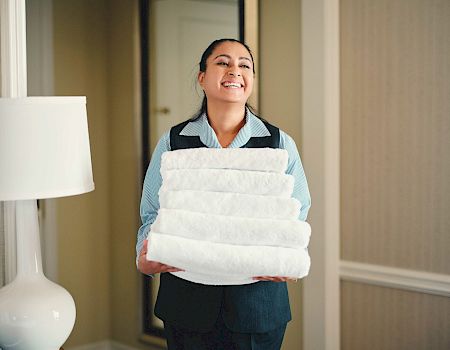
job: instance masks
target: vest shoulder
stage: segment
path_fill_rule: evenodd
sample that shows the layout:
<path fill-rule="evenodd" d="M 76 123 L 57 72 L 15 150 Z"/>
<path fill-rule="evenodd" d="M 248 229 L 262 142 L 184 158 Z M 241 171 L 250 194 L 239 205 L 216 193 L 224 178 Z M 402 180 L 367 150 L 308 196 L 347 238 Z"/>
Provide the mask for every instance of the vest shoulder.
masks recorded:
<path fill-rule="evenodd" d="M 279 128 L 275 125 L 265 120 L 261 119 L 260 120 L 265 126 L 268 130 L 272 136 L 279 137 L 280 133 L 281 133 L 281 129 Z"/>
<path fill-rule="evenodd" d="M 266 125 L 264 126 L 268 127 L 269 131 L 274 130 L 278 130 L 276 131 L 280 134 L 281 138 L 290 139 L 292 140 L 292 138 L 287 132 L 275 125 L 265 120 L 259 119 Z"/>
<path fill-rule="evenodd" d="M 183 127 L 193 120 L 189 119 L 187 120 L 186 120 L 175 125 L 171 127 L 171 131 L 172 129 L 174 130 L 178 130 L 182 131 L 179 129 L 185 128 Z"/>

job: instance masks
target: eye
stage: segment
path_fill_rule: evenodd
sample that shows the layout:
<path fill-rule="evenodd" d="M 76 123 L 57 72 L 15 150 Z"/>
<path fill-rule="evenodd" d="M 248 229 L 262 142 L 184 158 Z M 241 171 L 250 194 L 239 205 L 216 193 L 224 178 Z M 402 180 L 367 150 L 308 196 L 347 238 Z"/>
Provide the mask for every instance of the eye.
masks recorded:
<path fill-rule="evenodd" d="M 240 65 L 242 66 L 246 68 L 246 69 L 250 69 L 250 66 L 246 65 Z"/>
<path fill-rule="evenodd" d="M 216 64 L 220 65 L 225 64 L 223 65 L 228 65 L 228 63 L 224 62 L 219 62 Z"/>

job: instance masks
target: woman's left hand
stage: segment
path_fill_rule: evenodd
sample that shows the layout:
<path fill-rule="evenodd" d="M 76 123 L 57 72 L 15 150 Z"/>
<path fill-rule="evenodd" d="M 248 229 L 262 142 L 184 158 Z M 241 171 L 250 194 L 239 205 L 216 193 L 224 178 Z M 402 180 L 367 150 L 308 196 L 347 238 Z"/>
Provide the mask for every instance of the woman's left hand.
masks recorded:
<path fill-rule="evenodd" d="M 252 278 L 255 280 L 264 281 L 282 282 L 289 281 L 298 281 L 296 280 L 298 279 L 289 277 L 273 276 L 257 276 Z"/>

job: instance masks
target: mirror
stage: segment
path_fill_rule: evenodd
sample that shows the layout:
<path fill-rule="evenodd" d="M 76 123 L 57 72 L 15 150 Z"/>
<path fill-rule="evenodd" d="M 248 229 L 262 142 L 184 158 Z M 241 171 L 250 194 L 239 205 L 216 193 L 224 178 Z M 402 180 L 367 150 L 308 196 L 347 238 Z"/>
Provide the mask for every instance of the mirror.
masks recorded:
<path fill-rule="evenodd" d="M 142 156 L 143 180 L 150 160 L 150 153 L 155 147 L 162 134 L 172 126 L 190 118 L 201 106 L 201 90 L 196 80 L 199 60 L 203 51 L 213 40 L 226 37 L 239 39 L 246 42 L 252 50 L 255 61 L 256 71 L 254 90 L 249 102 L 253 107 L 258 108 L 258 39 L 258 0 L 150 0 L 140 2 L 141 31 L 142 119 Z M 154 279 L 144 276 L 142 287 L 142 333 L 141 340 L 164 346 L 163 322 L 153 315 L 153 311 L 159 287 L 159 274 Z"/>

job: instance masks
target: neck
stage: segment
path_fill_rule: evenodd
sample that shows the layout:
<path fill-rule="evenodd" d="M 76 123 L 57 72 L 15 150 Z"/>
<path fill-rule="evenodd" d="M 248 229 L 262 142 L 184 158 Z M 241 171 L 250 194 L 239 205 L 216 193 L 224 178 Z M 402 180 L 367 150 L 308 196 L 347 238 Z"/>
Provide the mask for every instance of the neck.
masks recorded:
<path fill-rule="evenodd" d="M 239 131 L 245 124 L 245 112 L 246 114 L 245 106 L 239 105 L 222 105 L 220 106 L 208 103 L 207 108 L 207 115 L 208 121 L 218 137 L 230 135 L 236 135 Z"/>

